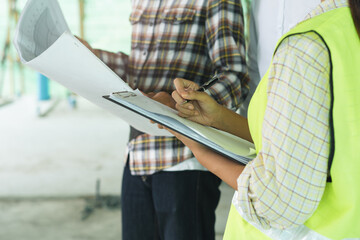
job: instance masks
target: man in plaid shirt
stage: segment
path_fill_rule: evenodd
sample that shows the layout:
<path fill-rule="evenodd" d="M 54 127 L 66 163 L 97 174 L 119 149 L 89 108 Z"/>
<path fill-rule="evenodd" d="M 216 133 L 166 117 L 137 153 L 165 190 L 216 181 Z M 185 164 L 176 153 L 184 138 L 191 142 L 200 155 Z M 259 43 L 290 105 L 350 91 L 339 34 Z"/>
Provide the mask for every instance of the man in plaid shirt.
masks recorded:
<path fill-rule="evenodd" d="M 248 92 L 243 29 L 243 13 L 240 1 L 205 0 L 132 0 L 132 11 L 130 17 L 132 27 L 131 54 L 112 53 L 97 49 L 92 51 L 134 89 L 138 89 L 157 98 L 168 101 L 168 105 L 175 104 L 169 94 L 174 90 L 173 79 L 178 78 L 190 79 L 201 86 L 216 75 L 216 82 L 206 91 L 218 102 L 234 110 L 238 108 Z M 190 150 L 174 137 L 160 136 L 152 136 L 131 128 L 127 154 L 127 160 L 123 175 L 122 194 L 122 231 L 124 240 L 149 239 L 214 239 L 215 212 L 220 196 L 219 186 L 220 180 L 201 166 L 193 156 Z"/>

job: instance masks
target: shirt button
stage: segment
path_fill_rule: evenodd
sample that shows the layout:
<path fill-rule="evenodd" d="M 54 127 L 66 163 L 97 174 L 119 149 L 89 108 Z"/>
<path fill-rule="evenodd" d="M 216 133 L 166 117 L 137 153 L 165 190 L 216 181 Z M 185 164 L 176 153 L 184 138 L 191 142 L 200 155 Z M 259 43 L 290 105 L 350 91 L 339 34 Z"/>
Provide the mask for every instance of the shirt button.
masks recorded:
<path fill-rule="evenodd" d="M 143 56 L 146 56 L 147 55 L 147 51 L 143 51 Z"/>

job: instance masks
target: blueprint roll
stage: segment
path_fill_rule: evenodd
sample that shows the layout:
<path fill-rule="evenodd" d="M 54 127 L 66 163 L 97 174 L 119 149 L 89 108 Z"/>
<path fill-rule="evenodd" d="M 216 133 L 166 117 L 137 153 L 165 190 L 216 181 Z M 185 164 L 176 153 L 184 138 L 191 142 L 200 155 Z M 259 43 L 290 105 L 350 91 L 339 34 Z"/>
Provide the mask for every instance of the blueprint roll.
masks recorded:
<path fill-rule="evenodd" d="M 45 76 L 42 74 L 38 73 L 38 100 L 48 100 L 50 99 L 49 88 L 49 79 Z"/>

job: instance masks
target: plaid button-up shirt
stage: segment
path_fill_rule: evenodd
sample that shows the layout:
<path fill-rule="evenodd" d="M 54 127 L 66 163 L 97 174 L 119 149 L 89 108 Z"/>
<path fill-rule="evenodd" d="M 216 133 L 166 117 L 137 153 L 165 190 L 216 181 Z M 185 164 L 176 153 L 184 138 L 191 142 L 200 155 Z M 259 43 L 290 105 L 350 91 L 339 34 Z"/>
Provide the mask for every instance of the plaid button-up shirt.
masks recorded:
<path fill-rule="evenodd" d="M 132 25 L 132 40 L 130 56 L 120 53 L 101 52 L 100 58 L 133 88 L 137 88 L 145 92 L 155 92 L 164 91 L 170 93 L 174 90 L 173 80 L 178 77 L 194 81 L 200 85 L 206 82 L 216 73 L 220 78 L 207 92 L 220 103 L 232 109 L 238 108 L 248 92 L 243 27 L 243 13 L 240 1 L 200 0 L 133 0 L 130 21 Z M 129 142 L 128 147 L 130 171 L 135 175 L 147 175 L 172 166 L 193 156 L 190 150 L 174 137 L 151 136 L 147 134 L 142 134 Z"/>

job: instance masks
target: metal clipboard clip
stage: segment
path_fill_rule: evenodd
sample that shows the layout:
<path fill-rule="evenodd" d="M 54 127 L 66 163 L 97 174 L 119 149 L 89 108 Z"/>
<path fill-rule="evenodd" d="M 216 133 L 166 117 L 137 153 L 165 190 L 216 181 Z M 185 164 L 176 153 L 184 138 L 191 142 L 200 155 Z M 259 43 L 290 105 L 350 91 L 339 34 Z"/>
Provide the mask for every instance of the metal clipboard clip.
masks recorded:
<path fill-rule="evenodd" d="M 111 94 L 114 95 L 116 97 L 123 98 L 123 99 L 131 97 L 136 97 L 137 95 L 135 93 L 126 91 L 122 91 L 118 92 L 115 92 Z"/>

